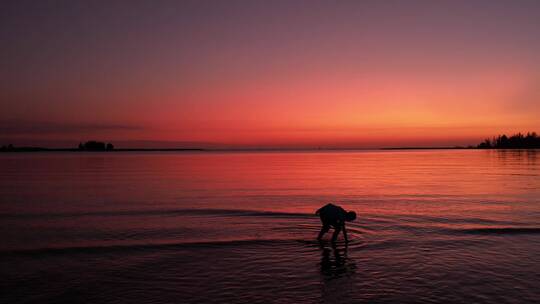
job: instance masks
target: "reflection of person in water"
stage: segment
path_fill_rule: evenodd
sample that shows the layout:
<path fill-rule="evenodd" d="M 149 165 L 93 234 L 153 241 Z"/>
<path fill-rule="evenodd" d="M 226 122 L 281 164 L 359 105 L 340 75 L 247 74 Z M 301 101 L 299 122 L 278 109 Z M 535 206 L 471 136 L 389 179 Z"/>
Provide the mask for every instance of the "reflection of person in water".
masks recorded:
<path fill-rule="evenodd" d="M 356 266 L 355 261 L 348 257 L 348 245 L 338 246 L 334 244 L 328 247 L 328 243 L 320 243 L 321 252 L 320 269 L 320 293 L 320 303 L 348 303 L 355 302 L 354 299 L 358 294 L 356 274 Z"/>
<path fill-rule="evenodd" d="M 346 212 L 343 208 L 329 203 L 316 211 L 316 215 L 320 217 L 322 223 L 322 227 L 317 239 L 321 240 L 324 234 L 329 231 L 330 227 L 334 227 L 334 232 L 332 238 L 332 242 L 335 242 L 340 232 L 343 231 L 344 238 L 345 242 L 348 242 L 347 234 L 345 226 L 345 221 L 352 221 L 356 219 L 356 213 L 353 211 Z"/>
<path fill-rule="evenodd" d="M 356 266 L 348 257 L 347 252 L 348 248 L 346 246 L 339 248 L 333 245 L 331 249 L 326 247 L 321 244 L 322 254 L 320 265 L 321 269 L 321 273 L 328 278 L 334 278 L 344 276 L 349 276 L 355 272 Z"/>

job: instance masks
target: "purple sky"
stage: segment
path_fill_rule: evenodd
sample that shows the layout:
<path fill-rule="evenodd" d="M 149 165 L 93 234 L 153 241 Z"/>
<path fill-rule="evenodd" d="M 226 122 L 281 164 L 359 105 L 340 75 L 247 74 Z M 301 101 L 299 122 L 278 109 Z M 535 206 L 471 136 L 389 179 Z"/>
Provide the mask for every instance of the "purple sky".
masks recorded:
<path fill-rule="evenodd" d="M 227 146 L 258 147 L 373 147 L 403 145 L 471 145 L 499 133 L 540 131 L 540 1 L 2 1 L 0 7 L 0 144 L 71 145 L 91 139 L 128 143 L 145 141 L 210 143 Z"/>

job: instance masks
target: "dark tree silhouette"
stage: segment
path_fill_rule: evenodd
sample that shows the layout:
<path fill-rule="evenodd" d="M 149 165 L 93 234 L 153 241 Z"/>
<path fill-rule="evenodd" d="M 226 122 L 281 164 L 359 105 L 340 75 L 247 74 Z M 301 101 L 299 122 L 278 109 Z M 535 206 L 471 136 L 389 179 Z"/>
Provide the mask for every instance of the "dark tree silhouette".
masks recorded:
<path fill-rule="evenodd" d="M 6 146 L 5 145 L 1 147 L 1 151 L 12 151 L 16 148 L 11 144 L 10 144 Z"/>
<path fill-rule="evenodd" d="M 114 149 L 114 147 L 111 143 L 105 144 L 104 142 L 92 141 L 87 141 L 87 142 L 79 144 L 79 150 L 92 151 L 109 151 Z"/>
<path fill-rule="evenodd" d="M 484 142 L 481 143 L 476 147 L 480 148 L 484 148 L 482 149 L 488 148 L 492 148 L 491 140 L 489 139 L 485 139 Z"/>
<path fill-rule="evenodd" d="M 531 149 L 540 148 L 540 137 L 534 132 L 529 132 L 526 136 L 521 133 L 515 134 L 509 137 L 503 134 L 493 138 L 492 140 L 486 139 L 481 143 L 476 148 L 487 149 L 493 148 L 498 149 Z"/>

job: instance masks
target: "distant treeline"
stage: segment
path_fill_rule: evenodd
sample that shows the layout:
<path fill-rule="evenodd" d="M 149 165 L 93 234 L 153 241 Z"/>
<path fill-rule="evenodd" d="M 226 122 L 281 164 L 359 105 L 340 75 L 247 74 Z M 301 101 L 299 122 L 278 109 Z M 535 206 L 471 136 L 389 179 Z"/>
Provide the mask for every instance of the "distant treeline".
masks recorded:
<path fill-rule="evenodd" d="M 113 145 L 114 144 L 95 141 L 88 141 L 84 143 L 80 143 L 78 147 L 79 150 L 92 151 L 110 151 L 114 149 Z"/>
<path fill-rule="evenodd" d="M 534 132 L 525 135 L 521 133 L 515 134 L 509 137 L 505 135 L 500 135 L 491 139 L 486 139 L 481 143 L 476 148 L 484 149 L 488 149 L 492 148 L 499 149 L 527 149 L 540 148 L 540 137 Z"/>
<path fill-rule="evenodd" d="M 6 145 L 0 147 L 0 152 L 27 152 L 50 151 L 110 151 L 114 150 L 114 145 L 110 143 L 107 143 L 95 141 L 88 141 L 84 143 L 81 142 L 78 147 L 72 148 L 55 148 L 33 147 L 16 147 L 12 144 Z"/>
<path fill-rule="evenodd" d="M 0 152 L 30 152 L 43 151 L 48 149 L 37 147 L 16 147 L 11 144 L 7 145 L 0 147 Z"/>

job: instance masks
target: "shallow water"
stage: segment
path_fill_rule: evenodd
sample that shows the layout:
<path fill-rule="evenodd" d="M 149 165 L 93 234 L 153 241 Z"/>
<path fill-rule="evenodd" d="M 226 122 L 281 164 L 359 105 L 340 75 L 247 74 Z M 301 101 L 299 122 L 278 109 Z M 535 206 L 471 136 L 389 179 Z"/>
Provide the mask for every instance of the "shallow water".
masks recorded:
<path fill-rule="evenodd" d="M 533 303 L 540 295 L 540 151 L 429 150 L 425 151 L 166 153 L 39 153 L 0 154 L 1 284 L 0 302 L 5 303 L 57 303 L 62 301 L 96 303 L 383 303 L 391 302 L 410 303 Z M 351 243 L 332 245 L 314 241 L 321 225 L 313 212 L 328 201 L 358 212 L 358 220 L 347 225 Z"/>

